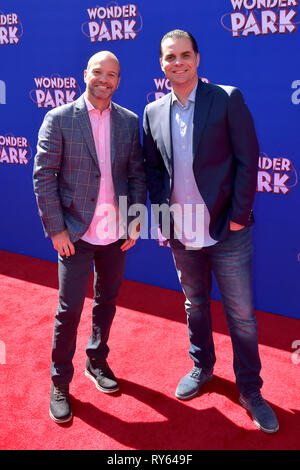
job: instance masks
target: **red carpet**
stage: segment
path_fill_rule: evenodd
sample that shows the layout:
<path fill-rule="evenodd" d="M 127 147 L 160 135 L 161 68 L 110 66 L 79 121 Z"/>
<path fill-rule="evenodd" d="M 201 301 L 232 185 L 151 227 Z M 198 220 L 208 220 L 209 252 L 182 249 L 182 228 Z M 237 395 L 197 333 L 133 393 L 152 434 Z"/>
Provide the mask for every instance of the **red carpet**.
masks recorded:
<path fill-rule="evenodd" d="M 233 449 L 290 450 L 299 449 L 300 407 L 299 379 L 300 365 L 292 362 L 292 343 L 300 338 L 300 321 L 268 313 L 258 312 L 260 350 L 262 362 L 263 394 L 277 414 L 281 428 L 277 434 L 267 435 L 258 430 L 242 407 L 238 403 L 238 392 L 234 382 L 231 345 L 220 302 L 213 302 L 213 324 L 217 358 L 214 380 L 204 386 L 202 395 L 189 402 L 179 402 L 173 395 L 179 379 L 193 366 L 188 355 L 188 340 L 182 293 L 124 280 L 119 298 L 117 312 L 111 333 L 109 362 L 120 380 L 121 390 L 117 396 L 105 395 L 97 390 L 91 381 L 84 376 L 85 358 L 85 347 L 90 333 L 92 296 L 91 283 L 88 293 L 79 330 L 76 355 L 74 359 L 75 373 L 71 388 L 74 418 L 71 423 L 59 426 L 50 419 L 48 414 L 50 385 L 49 365 L 53 323 L 57 302 L 57 264 L 1 251 L 0 256 L 1 314 L 0 337 L 0 385 L 1 411 L 0 448 L 8 450 L 80 450 L 96 449 L 115 450 L 158 450 Z"/>

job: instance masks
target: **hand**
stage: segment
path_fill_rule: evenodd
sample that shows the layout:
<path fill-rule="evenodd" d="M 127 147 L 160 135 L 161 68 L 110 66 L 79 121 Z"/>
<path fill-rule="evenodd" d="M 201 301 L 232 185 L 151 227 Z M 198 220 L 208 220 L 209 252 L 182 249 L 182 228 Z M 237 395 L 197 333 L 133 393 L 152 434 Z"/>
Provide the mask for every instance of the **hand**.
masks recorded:
<path fill-rule="evenodd" d="M 69 234 L 67 229 L 65 229 L 65 230 L 51 237 L 54 249 L 58 251 L 61 256 L 66 256 L 68 257 L 75 254 L 75 248 L 73 244 L 70 239 Z"/>
<path fill-rule="evenodd" d="M 133 224 L 131 228 L 131 230 L 129 238 L 121 245 L 121 249 L 122 251 L 126 251 L 130 248 L 134 246 L 136 242 L 136 240 L 139 236 L 140 230 L 140 224 L 138 223 L 137 225 Z"/>
<path fill-rule="evenodd" d="M 237 231 L 243 229 L 245 226 L 239 224 L 232 221 L 230 221 L 230 230 L 233 231 Z"/>

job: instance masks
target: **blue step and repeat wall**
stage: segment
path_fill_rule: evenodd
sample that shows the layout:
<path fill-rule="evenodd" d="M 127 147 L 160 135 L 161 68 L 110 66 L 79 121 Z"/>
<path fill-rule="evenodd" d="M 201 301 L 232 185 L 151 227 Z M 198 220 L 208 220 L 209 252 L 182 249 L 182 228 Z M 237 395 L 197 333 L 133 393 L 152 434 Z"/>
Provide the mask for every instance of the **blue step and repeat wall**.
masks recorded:
<path fill-rule="evenodd" d="M 240 88 L 254 117 L 261 151 L 259 162 L 256 199 L 254 209 L 256 223 L 253 230 L 255 252 L 253 269 L 255 305 L 257 309 L 300 319 L 299 291 L 300 267 L 300 213 L 298 176 L 300 172 L 300 30 L 299 0 L 190 0 L 186 2 L 179 0 L 141 0 L 109 2 L 98 0 L 3 0 L 0 4 L 0 164 L 1 217 L 0 249 L 56 262 L 57 257 L 50 240 L 44 238 L 32 187 L 32 173 L 38 130 L 47 111 L 77 98 L 84 90 L 83 72 L 90 56 L 100 50 L 110 50 L 118 56 L 121 64 L 121 84 L 113 100 L 137 113 L 141 119 L 145 105 L 170 91 L 170 86 L 159 66 L 159 43 L 162 36 L 171 29 L 179 28 L 191 31 L 198 41 L 200 53 L 199 77 L 212 83 L 232 85 Z M 176 290 L 180 289 L 169 248 L 161 248 L 155 240 L 143 238 L 128 254 L 125 278 Z M 219 300 L 218 288 L 214 283 L 213 298 Z"/>

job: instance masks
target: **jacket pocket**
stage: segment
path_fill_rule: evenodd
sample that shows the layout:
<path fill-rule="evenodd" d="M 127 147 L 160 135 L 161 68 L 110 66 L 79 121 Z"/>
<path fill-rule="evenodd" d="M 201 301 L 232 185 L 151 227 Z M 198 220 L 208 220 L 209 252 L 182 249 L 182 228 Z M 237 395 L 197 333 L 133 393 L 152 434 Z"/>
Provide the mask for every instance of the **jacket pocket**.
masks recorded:
<path fill-rule="evenodd" d="M 62 195 L 61 196 L 61 202 L 63 207 L 70 208 L 71 204 L 72 204 L 73 198 L 71 196 L 64 194 Z"/>

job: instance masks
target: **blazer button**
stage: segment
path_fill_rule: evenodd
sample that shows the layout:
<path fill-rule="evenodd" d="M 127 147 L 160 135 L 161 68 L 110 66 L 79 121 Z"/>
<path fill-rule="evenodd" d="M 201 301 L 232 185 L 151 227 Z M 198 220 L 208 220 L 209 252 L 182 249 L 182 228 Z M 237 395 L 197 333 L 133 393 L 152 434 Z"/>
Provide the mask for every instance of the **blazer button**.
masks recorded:
<path fill-rule="evenodd" d="M 93 202 L 96 201 L 96 198 L 91 198 L 92 203 Z"/>

